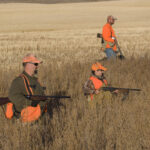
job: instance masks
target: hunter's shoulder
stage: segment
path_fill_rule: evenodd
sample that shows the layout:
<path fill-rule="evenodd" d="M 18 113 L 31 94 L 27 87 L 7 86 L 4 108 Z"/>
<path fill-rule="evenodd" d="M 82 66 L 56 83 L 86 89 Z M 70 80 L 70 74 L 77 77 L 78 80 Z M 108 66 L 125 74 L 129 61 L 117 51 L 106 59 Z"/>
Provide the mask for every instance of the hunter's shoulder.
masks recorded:
<path fill-rule="evenodd" d="M 13 83 L 18 83 L 23 82 L 23 80 L 21 76 L 20 75 L 16 77 L 15 77 L 12 82 Z"/>
<path fill-rule="evenodd" d="M 103 27 L 103 29 L 111 29 L 112 27 L 110 24 L 106 23 Z"/>
<path fill-rule="evenodd" d="M 105 23 L 103 27 L 109 27 L 110 26 L 107 22 L 106 25 Z"/>
<path fill-rule="evenodd" d="M 88 87 L 92 85 L 93 85 L 93 83 L 91 79 L 89 79 L 85 82 L 84 86 L 86 87 L 87 85 Z"/>

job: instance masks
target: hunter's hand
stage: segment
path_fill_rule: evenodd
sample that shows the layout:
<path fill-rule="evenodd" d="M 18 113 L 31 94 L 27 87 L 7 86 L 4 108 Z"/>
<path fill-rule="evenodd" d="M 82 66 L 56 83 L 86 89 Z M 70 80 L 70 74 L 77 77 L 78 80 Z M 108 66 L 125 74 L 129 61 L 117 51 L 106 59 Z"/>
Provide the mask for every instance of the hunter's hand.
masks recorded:
<path fill-rule="evenodd" d="M 99 90 L 97 90 L 96 89 L 95 94 L 99 94 Z"/>
<path fill-rule="evenodd" d="M 113 93 L 118 94 L 119 92 L 119 90 L 115 90 L 114 92 L 113 90 Z"/>

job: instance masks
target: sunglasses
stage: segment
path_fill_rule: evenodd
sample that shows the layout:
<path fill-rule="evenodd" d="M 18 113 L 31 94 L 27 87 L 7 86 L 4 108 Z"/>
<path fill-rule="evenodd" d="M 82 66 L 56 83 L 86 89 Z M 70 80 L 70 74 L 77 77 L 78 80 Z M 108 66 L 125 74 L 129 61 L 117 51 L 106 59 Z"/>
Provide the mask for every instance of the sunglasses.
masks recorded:
<path fill-rule="evenodd" d="M 34 63 L 30 62 L 29 63 L 34 65 L 37 66 L 38 66 L 38 63 Z"/>

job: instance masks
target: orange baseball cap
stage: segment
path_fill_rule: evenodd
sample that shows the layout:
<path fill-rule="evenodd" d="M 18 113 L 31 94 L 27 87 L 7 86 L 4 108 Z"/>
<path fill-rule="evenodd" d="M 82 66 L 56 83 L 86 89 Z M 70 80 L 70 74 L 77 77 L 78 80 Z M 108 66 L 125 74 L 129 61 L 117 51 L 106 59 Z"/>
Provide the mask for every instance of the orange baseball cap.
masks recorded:
<path fill-rule="evenodd" d="M 91 70 L 92 68 L 92 71 L 102 70 L 105 71 L 108 69 L 104 67 L 99 63 L 97 61 L 94 65 L 93 63 Z"/>
<path fill-rule="evenodd" d="M 36 58 L 37 57 L 32 54 L 29 54 L 23 58 L 23 63 L 29 63 L 27 62 L 36 63 L 41 63 L 43 62 L 39 60 Z"/>

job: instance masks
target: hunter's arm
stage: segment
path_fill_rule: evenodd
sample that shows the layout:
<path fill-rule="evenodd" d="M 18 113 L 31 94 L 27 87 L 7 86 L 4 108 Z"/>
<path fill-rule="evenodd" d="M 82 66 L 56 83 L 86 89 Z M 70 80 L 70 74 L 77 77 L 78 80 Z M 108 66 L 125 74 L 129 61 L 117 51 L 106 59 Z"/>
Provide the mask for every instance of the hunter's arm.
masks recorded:
<path fill-rule="evenodd" d="M 87 80 L 89 81 L 86 81 L 83 87 L 83 90 L 85 95 L 94 94 L 95 92 L 95 90 L 93 82 L 91 80 Z"/>
<path fill-rule="evenodd" d="M 20 111 L 27 106 L 31 105 L 31 101 L 24 97 L 26 96 L 23 95 L 27 95 L 24 83 L 22 78 L 21 77 L 17 77 L 19 78 L 14 79 L 9 90 L 8 96 L 10 100 L 15 106 L 18 112 L 19 111 Z"/>

